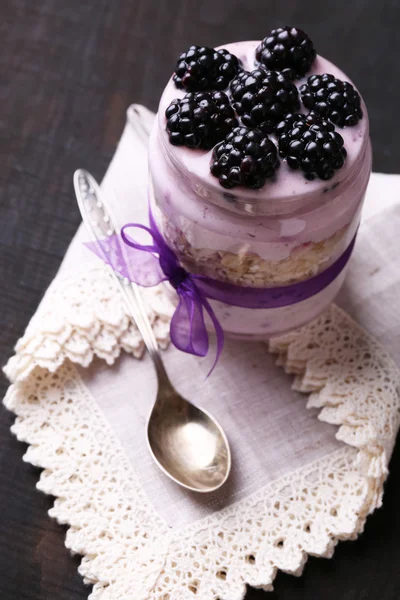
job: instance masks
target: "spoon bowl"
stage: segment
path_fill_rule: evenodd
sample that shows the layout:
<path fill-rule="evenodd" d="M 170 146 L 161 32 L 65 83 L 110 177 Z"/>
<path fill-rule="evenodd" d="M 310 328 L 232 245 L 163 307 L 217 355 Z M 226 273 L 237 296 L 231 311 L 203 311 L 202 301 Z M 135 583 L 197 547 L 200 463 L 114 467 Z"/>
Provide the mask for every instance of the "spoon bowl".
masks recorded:
<path fill-rule="evenodd" d="M 202 492 L 211 492 L 216 490 L 225 483 L 230 472 L 231 460 L 229 446 L 225 435 L 221 427 L 206 411 L 198 408 L 186 400 L 173 389 L 166 399 L 159 393 L 148 422 L 147 433 L 148 442 L 151 453 L 161 469 L 174 481 L 193 491 Z"/>

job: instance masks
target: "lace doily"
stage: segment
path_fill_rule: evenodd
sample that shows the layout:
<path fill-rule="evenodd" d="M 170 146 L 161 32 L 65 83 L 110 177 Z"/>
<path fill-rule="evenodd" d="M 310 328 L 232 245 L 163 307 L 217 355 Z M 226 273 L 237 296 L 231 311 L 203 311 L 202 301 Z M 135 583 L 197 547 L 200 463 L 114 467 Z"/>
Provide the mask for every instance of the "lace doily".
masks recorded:
<path fill-rule="evenodd" d="M 353 539 L 361 532 L 367 515 L 381 504 L 383 485 L 400 420 L 400 373 L 389 355 L 345 313 L 335 306 L 313 323 L 296 332 L 273 340 L 269 350 L 278 355 L 277 363 L 294 376 L 294 388 L 309 395 L 307 406 L 320 408 L 319 419 L 339 426 L 337 436 L 347 446 L 278 480 L 233 505 L 182 528 L 171 528 L 156 514 L 124 452 L 93 397 L 87 391 L 73 363 L 87 367 L 95 355 L 112 364 L 123 349 L 139 357 L 142 347 L 135 326 L 129 319 L 105 269 L 99 267 L 55 281 L 5 369 L 12 383 L 4 402 L 18 417 L 12 431 L 30 446 L 24 459 L 44 469 L 37 487 L 57 498 L 49 514 L 69 527 L 66 543 L 70 551 L 84 555 L 80 568 L 86 582 L 94 585 L 91 600 L 243 600 L 247 584 L 270 591 L 277 569 L 300 575 L 308 555 L 330 557 L 338 540 Z M 171 306 L 161 289 L 147 291 L 151 318 L 160 342 L 166 344 Z"/>

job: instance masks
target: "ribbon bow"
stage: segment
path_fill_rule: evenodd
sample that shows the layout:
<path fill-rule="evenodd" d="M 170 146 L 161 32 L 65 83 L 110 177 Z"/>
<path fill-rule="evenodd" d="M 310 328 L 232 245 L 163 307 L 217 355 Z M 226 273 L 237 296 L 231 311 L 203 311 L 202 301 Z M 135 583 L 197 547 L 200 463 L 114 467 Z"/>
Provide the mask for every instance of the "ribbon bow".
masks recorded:
<path fill-rule="evenodd" d="M 122 228 L 120 236 L 115 234 L 101 241 L 87 244 L 90 249 L 120 274 L 135 283 L 143 287 L 151 287 L 167 280 L 177 292 L 179 299 L 178 305 L 173 315 L 170 325 L 170 335 L 172 343 L 180 350 L 198 356 L 203 357 L 207 355 L 209 348 L 209 339 L 204 317 L 204 311 L 208 314 L 215 330 L 217 341 L 216 357 L 208 375 L 213 371 L 222 352 L 224 341 L 224 336 L 222 328 L 214 312 L 207 299 L 196 283 L 202 276 L 189 273 L 180 264 L 176 255 L 166 243 L 157 227 L 151 211 L 149 217 L 150 227 L 136 223 L 128 223 Z M 128 229 L 137 229 L 146 231 L 151 237 L 153 243 L 149 245 L 141 244 L 128 236 Z"/>

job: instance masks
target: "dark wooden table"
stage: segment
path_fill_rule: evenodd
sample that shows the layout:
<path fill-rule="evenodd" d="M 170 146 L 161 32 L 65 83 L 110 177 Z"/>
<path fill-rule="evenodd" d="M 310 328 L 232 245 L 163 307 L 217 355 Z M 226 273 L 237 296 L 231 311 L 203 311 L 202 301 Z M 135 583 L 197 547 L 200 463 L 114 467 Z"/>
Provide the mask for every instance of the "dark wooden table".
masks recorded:
<path fill-rule="evenodd" d="M 126 109 L 131 102 L 141 102 L 155 110 L 161 90 L 172 70 L 176 56 L 191 43 L 214 45 L 240 39 L 260 39 L 274 26 L 287 23 L 301 26 L 311 35 L 319 52 L 344 68 L 361 89 L 369 109 L 375 171 L 400 172 L 400 93 L 398 61 L 400 54 L 400 16 L 398 0 L 338 0 L 326 3 L 319 0 L 129 0 L 0 0 L 0 224 L 0 279 L 2 283 L 0 319 L 0 360 L 3 365 L 55 273 L 79 221 L 70 181 L 75 168 L 85 167 L 102 178 L 123 128 Z M 20 460 L 26 448 L 9 434 L 13 416 L 0 409 L 0 600 L 77 600 L 87 598 L 88 592 L 77 573 L 78 558 L 71 558 L 63 544 L 65 531 L 45 514 L 53 501 L 35 490 L 38 471 Z M 400 449 L 393 456 L 384 507 L 369 519 L 365 533 L 358 541 L 339 545 L 333 561 L 311 559 L 300 580 L 279 573 L 271 599 L 292 600 L 394 600 L 400 598 L 400 476 Z M 267 598 L 265 592 L 249 590 L 248 600 Z M 3 393 L 7 384 L 4 378 L 1 383 Z"/>

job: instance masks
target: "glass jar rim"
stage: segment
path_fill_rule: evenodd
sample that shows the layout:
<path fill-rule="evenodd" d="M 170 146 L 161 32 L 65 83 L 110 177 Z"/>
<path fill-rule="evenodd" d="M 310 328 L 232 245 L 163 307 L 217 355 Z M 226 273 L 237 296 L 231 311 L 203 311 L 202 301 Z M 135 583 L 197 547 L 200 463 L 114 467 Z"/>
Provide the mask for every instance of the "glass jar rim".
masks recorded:
<path fill-rule="evenodd" d="M 329 181 L 317 180 L 307 182 L 301 173 L 296 174 L 303 178 L 306 185 L 309 183 L 313 189 L 306 189 L 304 193 L 287 196 L 283 198 L 278 196 L 272 199 L 256 190 L 241 188 L 226 189 L 219 185 L 217 178 L 215 183 L 209 179 L 205 180 L 194 173 L 188 171 L 183 163 L 179 158 L 179 150 L 168 142 L 168 136 L 159 123 L 157 128 L 163 153 L 172 167 L 185 182 L 186 186 L 205 201 L 231 212 L 251 217 L 264 216 L 277 216 L 294 215 L 305 210 L 310 210 L 329 202 L 334 202 L 336 198 L 340 196 L 351 180 L 356 178 L 362 170 L 367 154 L 369 143 L 369 136 L 366 136 L 364 147 L 360 156 L 346 172 L 345 177 L 341 178 L 335 177 Z"/>

